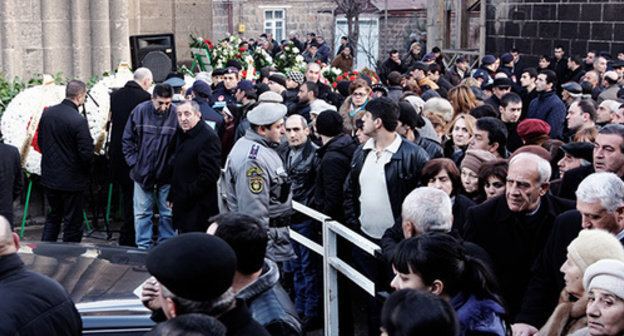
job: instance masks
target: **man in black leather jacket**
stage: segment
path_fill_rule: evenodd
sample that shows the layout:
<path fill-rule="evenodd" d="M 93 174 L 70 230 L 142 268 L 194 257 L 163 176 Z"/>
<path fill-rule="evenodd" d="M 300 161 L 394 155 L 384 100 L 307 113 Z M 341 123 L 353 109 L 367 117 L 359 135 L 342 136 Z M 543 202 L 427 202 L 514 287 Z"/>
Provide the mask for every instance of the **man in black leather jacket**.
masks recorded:
<path fill-rule="evenodd" d="M 401 222 L 401 205 L 404 199 L 418 184 L 421 169 L 430 158 L 422 148 L 403 138 L 395 132 L 398 123 L 399 107 L 388 98 L 382 97 L 370 101 L 366 107 L 366 113 L 362 119 L 364 123 L 363 132 L 371 138 L 356 150 L 351 161 L 351 169 L 345 185 L 345 223 L 368 239 L 378 244 L 385 230 Z M 388 287 L 390 273 L 388 265 L 378 265 L 376 260 L 356 247 L 353 251 L 354 261 L 363 274 L 380 285 Z M 369 306 L 369 330 L 378 330 L 380 302 L 370 301 Z"/>

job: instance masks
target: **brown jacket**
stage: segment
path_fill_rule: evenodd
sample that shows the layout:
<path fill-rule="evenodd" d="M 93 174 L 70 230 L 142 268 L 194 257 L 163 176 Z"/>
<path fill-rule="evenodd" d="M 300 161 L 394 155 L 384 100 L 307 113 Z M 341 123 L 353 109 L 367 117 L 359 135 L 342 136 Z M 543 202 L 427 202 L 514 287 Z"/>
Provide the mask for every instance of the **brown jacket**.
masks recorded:
<path fill-rule="evenodd" d="M 584 295 L 576 301 L 571 301 L 570 296 L 564 289 L 561 294 L 559 303 L 546 323 L 536 335 L 543 336 L 553 336 L 568 335 L 587 326 L 587 319 L 585 312 L 588 300 L 587 294 Z"/>
<path fill-rule="evenodd" d="M 353 63 L 353 59 L 352 55 L 346 56 L 341 53 L 335 57 L 331 64 L 332 67 L 336 67 L 344 72 L 350 72 L 352 68 Z"/>
<path fill-rule="evenodd" d="M 365 113 L 365 110 L 363 109 L 357 112 L 353 118 L 350 116 L 351 104 L 351 95 L 345 99 L 345 100 L 338 111 L 341 116 L 342 116 L 343 120 L 343 125 L 348 134 L 355 137 L 356 127 L 356 120 L 361 119 Z"/>

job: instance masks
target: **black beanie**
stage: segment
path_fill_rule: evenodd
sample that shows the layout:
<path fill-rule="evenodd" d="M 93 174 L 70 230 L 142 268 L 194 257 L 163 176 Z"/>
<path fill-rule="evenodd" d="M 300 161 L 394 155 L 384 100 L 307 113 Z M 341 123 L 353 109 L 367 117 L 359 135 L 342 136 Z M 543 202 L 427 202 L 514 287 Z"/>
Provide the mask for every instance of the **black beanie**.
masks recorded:
<path fill-rule="evenodd" d="M 343 119 L 341 115 L 337 112 L 332 110 L 326 110 L 321 112 L 318 116 L 316 120 L 316 129 L 318 134 L 323 135 L 330 137 L 336 136 L 342 133 L 343 129 Z"/>

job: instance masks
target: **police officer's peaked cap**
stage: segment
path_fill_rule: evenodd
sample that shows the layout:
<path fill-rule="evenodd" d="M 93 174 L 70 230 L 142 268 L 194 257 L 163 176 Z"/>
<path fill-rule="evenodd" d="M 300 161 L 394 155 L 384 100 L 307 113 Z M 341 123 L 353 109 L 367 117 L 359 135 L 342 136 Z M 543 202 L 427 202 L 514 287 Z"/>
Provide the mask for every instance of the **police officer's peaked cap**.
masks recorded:
<path fill-rule="evenodd" d="M 247 117 L 250 123 L 256 125 L 270 125 L 283 118 L 286 114 L 287 110 L 286 106 L 282 104 L 270 103 L 260 103 L 257 107 L 253 109 L 248 113 Z"/>
<path fill-rule="evenodd" d="M 232 248 L 220 238 L 203 233 L 185 233 L 168 240 L 151 250 L 147 258 L 146 265 L 149 272 L 161 283 L 175 295 L 192 301 L 206 301 L 217 298 L 231 287 L 237 263 L 236 256 Z"/>

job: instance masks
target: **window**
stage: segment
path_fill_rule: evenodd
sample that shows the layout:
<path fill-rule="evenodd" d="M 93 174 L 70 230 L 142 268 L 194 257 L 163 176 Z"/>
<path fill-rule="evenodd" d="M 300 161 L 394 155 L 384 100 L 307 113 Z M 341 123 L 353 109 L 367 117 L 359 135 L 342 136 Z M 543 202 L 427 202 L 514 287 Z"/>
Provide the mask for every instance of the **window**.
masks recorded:
<path fill-rule="evenodd" d="M 267 34 L 271 33 L 273 35 L 273 39 L 279 42 L 285 38 L 285 9 L 268 9 L 264 11 L 265 15 L 264 32 Z"/>

